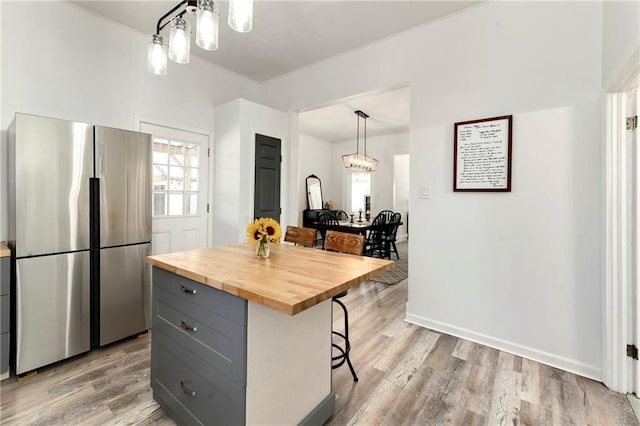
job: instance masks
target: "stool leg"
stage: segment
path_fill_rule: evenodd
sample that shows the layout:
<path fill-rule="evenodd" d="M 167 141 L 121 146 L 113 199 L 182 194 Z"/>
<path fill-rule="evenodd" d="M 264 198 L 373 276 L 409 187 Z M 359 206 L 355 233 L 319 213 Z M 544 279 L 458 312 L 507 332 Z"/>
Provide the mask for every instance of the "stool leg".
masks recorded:
<path fill-rule="evenodd" d="M 340 305 L 344 313 L 344 324 L 345 334 L 344 332 L 345 347 L 343 352 L 343 356 L 347 363 L 351 372 L 355 382 L 359 381 L 354 368 L 350 360 L 349 351 L 350 353 L 350 345 L 348 327 L 348 312 L 346 307 L 341 301 L 336 298 L 333 298 L 333 301 Z M 338 333 L 334 332 L 334 334 L 341 335 Z M 338 366 L 342 364 L 341 362 Z"/>

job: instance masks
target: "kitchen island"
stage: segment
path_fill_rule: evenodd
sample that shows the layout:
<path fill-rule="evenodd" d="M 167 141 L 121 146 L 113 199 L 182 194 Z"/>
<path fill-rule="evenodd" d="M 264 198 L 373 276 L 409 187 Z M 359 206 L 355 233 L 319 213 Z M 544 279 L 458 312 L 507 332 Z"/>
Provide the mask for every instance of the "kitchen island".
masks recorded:
<path fill-rule="evenodd" d="M 254 247 L 246 243 L 148 257 L 148 261 L 153 267 L 153 316 L 151 384 L 155 398 L 170 416 L 180 424 L 322 424 L 333 414 L 335 397 L 331 389 L 331 357 L 332 297 L 393 267 L 393 261 L 333 253 L 311 248 L 272 245 L 269 259 L 257 259 Z"/>

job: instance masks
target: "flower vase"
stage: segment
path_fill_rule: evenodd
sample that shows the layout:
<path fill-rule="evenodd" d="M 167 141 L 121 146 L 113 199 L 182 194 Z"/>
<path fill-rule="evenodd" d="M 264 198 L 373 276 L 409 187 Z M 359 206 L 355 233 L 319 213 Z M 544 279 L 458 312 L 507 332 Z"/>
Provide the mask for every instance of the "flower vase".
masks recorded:
<path fill-rule="evenodd" d="M 270 253 L 269 241 L 265 239 L 258 241 L 256 245 L 256 256 L 259 258 L 265 259 L 269 257 Z"/>

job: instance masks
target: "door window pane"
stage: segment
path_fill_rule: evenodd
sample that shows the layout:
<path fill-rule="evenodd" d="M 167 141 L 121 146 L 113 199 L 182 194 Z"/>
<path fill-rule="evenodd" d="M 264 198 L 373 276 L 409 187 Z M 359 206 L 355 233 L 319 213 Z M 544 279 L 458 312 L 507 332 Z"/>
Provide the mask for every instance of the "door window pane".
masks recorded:
<path fill-rule="evenodd" d="M 168 216 L 179 216 L 183 215 L 183 193 L 169 193 L 169 209 Z"/>
<path fill-rule="evenodd" d="M 153 216 L 166 216 L 167 213 L 166 208 L 166 193 L 162 192 L 153 192 Z"/>
<path fill-rule="evenodd" d="M 162 190 L 168 188 L 168 179 L 167 166 L 154 164 L 153 169 L 153 190 Z"/>
<path fill-rule="evenodd" d="M 192 193 L 190 194 L 185 194 L 186 204 L 186 214 L 189 215 L 196 215 L 198 207 L 197 202 L 197 198 L 198 198 L 196 193 Z"/>
<path fill-rule="evenodd" d="M 194 168 L 187 169 L 187 173 L 185 177 L 185 189 L 193 191 L 198 191 L 198 169 Z"/>

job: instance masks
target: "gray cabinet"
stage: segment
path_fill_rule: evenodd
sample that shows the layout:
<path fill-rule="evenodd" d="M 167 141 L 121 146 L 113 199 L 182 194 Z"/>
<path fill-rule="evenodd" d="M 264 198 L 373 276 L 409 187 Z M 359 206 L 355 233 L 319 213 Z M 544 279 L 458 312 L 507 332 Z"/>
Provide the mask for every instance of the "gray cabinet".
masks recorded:
<path fill-rule="evenodd" d="M 4 379 L 9 377 L 9 349 L 10 335 L 9 331 L 10 327 L 10 282 L 9 271 L 10 257 L 0 257 L 0 380 Z"/>
<path fill-rule="evenodd" d="M 245 424 L 247 322 L 247 301 L 161 269 L 153 267 L 153 328 L 151 374 L 151 385 L 155 398 L 170 416 L 181 424 Z"/>

